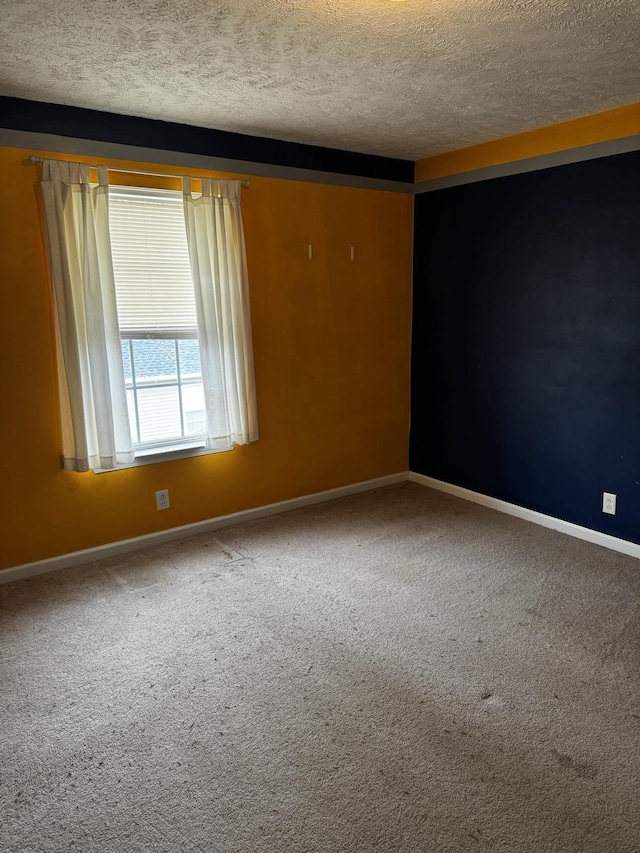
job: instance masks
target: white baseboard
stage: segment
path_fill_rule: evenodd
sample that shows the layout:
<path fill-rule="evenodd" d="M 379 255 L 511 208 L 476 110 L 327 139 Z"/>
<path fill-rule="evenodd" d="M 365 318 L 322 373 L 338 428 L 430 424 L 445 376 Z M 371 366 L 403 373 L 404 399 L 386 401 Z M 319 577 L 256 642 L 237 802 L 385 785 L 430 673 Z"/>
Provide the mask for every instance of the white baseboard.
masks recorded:
<path fill-rule="evenodd" d="M 396 474 L 344 486 L 197 522 L 66 554 L 51 558 L 20 565 L 0 571 L 0 584 L 76 566 L 92 563 L 98 560 L 184 538 L 291 511 L 296 509 L 403 482 L 408 480 L 499 511 L 636 558 L 640 558 L 640 545 L 605 534 L 455 485 L 413 472 L 402 472 Z"/>
<path fill-rule="evenodd" d="M 408 480 L 499 511 L 563 533 L 622 553 L 633 557 L 640 558 L 640 545 L 559 519 L 495 498 L 414 472 L 409 472 Z"/>
<path fill-rule="evenodd" d="M 205 533 L 324 502 L 406 481 L 408 477 L 407 471 L 307 495 L 181 526 L 82 550 L 47 559 L 23 564 L 0 571 L 0 584 L 76 566 L 90 563 L 113 556 L 149 547 L 190 536 Z"/>

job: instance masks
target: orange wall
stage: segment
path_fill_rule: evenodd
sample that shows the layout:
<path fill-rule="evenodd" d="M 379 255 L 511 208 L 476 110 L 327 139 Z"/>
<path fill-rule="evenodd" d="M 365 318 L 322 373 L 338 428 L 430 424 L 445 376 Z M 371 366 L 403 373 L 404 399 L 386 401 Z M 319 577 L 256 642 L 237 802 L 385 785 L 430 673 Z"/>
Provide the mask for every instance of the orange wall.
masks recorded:
<path fill-rule="evenodd" d="M 38 202 L 37 169 L 22 163 L 32 151 L 0 148 L 0 396 L 3 408 L 0 429 L 0 568 L 8 567 L 400 471 L 407 469 L 408 451 L 412 197 L 408 195 L 252 177 L 251 187 L 243 192 L 243 214 L 247 242 L 259 415 L 260 441 L 228 452 L 99 474 L 64 472 L 61 467 L 50 293 Z M 172 508 L 160 513 L 155 510 L 155 490 L 169 488 Z M 314 244 L 314 261 L 308 261 L 307 243 Z M 355 245 L 355 264 L 349 260 L 350 245 Z M 125 163 L 129 168 L 145 168 L 145 164 Z"/>
<path fill-rule="evenodd" d="M 612 140 L 640 134 L 640 103 L 538 129 L 420 160 L 416 164 L 416 183 L 483 168 Z"/>

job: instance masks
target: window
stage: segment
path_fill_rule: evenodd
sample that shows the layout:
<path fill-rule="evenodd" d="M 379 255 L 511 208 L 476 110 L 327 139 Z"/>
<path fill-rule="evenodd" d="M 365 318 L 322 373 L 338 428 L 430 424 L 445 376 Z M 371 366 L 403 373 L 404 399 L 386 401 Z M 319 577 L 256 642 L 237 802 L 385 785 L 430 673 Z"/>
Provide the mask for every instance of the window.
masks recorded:
<path fill-rule="evenodd" d="M 205 440 L 206 420 L 195 302 L 181 193 L 137 188 L 111 187 L 109 195 L 109 218 L 113 267 L 130 430 L 136 456 L 168 450 L 202 446 Z"/>
<path fill-rule="evenodd" d="M 201 193 L 193 194 L 189 177 L 182 178 L 182 193 L 112 186 L 106 166 L 43 159 L 41 183 L 55 305 L 63 467 L 73 471 L 103 471 L 134 464 L 143 456 L 169 452 L 211 452 L 258 440 L 258 432 L 248 287 L 240 202 L 241 182 L 200 177 Z M 91 168 L 96 170 L 99 184 L 92 182 Z"/>

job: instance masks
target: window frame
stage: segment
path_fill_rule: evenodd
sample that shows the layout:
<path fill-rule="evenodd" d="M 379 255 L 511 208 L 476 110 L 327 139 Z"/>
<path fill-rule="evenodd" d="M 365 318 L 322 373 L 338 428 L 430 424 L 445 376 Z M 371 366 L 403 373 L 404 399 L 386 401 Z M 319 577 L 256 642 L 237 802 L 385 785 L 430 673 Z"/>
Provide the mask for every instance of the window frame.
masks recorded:
<path fill-rule="evenodd" d="M 185 433 L 186 416 L 190 413 L 184 410 L 182 386 L 202 384 L 202 375 L 200 371 L 199 379 L 185 380 L 181 379 L 179 340 L 199 340 L 196 333 L 178 333 L 160 330 L 156 333 L 140 332 L 133 331 L 120 332 L 120 342 L 128 340 L 131 378 L 125 377 L 125 392 L 132 392 L 135 421 L 135 431 L 138 441 L 133 441 L 134 454 L 143 456 L 157 448 L 160 453 L 165 448 L 169 451 L 177 446 L 204 446 L 206 442 L 206 411 L 205 414 L 205 429 L 197 433 Z M 138 401 L 138 391 L 147 388 L 161 388 L 164 387 L 176 387 L 178 391 L 178 408 L 182 435 L 167 439 L 141 441 L 140 415 Z M 176 356 L 176 369 L 175 380 L 169 378 L 165 381 L 153 381 L 145 385 L 137 379 L 133 341 L 151 341 L 149 340 L 169 341 L 173 343 Z"/>
<path fill-rule="evenodd" d="M 192 330 L 171 328 L 154 330 L 120 330 L 120 342 L 128 341 L 131 375 L 127 378 L 125 369 L 125 392 L 133 391 L 134 402 L 135 422 L 131 427 L 134 461 L 128 464 L 118 466 L 119 469 L 215 453 L 227 452 L 233 449 L 233 443 L 226 448 L 210 448 L 206 446 L 206 411 L 205 415 L 205 430 L 191 436 L 184 434 L 186 419 L 186 413 L 183 408 L 182 385 L 202 383 L 202 372 L 199 379 L 192 382 L 181 381 L 178 340 L 195 340 L 199 342 L 197 327 Z M 173 340 L 176 354 L 176 372 L 174 381 L 152 383 L 147 387 L 178 387 L 178 403 L 182 435 L 166 440 L 140 441 L 141 435 L 137 397 L 138 385 L 136 381 L 135 368 L 135 358 L 133 354 L 133 340 Z M 181 196 L 181 191 L 174 189 L 133 185 L 112 184 L 109 189 L 121 196 L 137 197 L 148 195 L 158 198 L 169 198 L 174 199 Z M 95 469 L 97 473 L 104 473 L 113 469 Z"/>

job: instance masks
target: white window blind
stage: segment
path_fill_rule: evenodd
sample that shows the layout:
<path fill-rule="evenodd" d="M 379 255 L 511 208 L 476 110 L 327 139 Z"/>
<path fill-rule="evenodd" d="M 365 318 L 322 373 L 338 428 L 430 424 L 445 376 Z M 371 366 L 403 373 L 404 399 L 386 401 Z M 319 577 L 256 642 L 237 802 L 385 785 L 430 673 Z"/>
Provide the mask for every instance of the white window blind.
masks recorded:
<path fill-rule="evenodd" d="M 109 218 L 118 316 L 121 333 L 144 335 L 162 334 L 179 336 L 196 331 L 196 310 L 184 219 L 182 193 L 123 187 L 111 187 L 109 193 Z"/>

